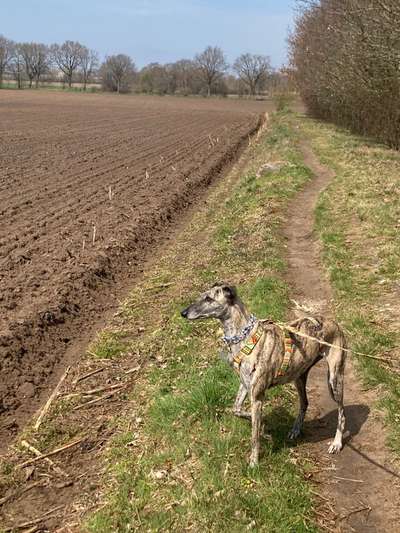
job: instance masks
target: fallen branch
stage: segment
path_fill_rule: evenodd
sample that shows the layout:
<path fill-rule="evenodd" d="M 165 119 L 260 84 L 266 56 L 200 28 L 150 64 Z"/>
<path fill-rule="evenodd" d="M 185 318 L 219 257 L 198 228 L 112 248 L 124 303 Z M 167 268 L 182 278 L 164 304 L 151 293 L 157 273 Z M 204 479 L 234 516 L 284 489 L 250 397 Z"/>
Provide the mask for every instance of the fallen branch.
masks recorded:
<path fill-rule="evenodd" d="M 130 374 L 136 372 L 137 372 L 141 369 L 141 365 L 139 365 L 137 366 L 125 371 L 124 373 L 126 374 Z"/>
<path fill-rule="evenodd" d="M 85 437 L 84 437 L 63 446 L 45 454 L 42 454 L 19 465 L 18 468 L 22 468 L 28 465 L 57 454 L 65 450 L 73 447 L 79 444 L 87 438 Z"/>
<path fill-rule="evenodd" d="M 365 506 L 358 509 L 353 510 L 348 513 L 347 514 L 340 517 L 340 520 L 343 520 L 354 514 L 364 511 L 368 511 L 369 512 L 373 509 L 369 506 Z"/>
<path fill-rule="evenodd" d="M 61 387 L 61 386 L 68 374 L 70 370 L 70 366 L 68 366 L 58 383 L 53 392 L 50 396 L 39 415 L 34 425 L 34 429 L 37 431 L 44 417 L 48 411 L 52 403 L 57 396 Z"/>
<path fill-rule="evenodd" d="M 79 405 L 73 408 L 73 410 L 78 410 L 84 407 L 103 401 L 108 399 L 125 388 L 126 388 L 126 385 L 124 385 L 119 388 L 105 395 L 85 403 Z"/>
<path fill-rule="evenodd" d="M 337 476 L 332 476 L 335 478 L 339 480 L 354 482 L 359 483 L 364 483 L 364 480 L 360 480 L 348 478 L 345 478 Z"/>
<path fill-rule="evenodd" d="M 38 518 L 30 521 L 19 524 L 7 528 L 3 531 L 7 532 L 11 531 L 15 529 L 23 529 L 34 525 L 39 523 L 45 518 L 46 518 L 52 514 L 65 507 L 61 505 L 56 507 L 45 513 Z"/>
<path fill-rule="evenodd" d="M 84 380 L 94 375 L 103 371 L 104 369 L 104 367 L 97 369 L 90 372 L 86 374 L 80 376 L 74 380 L 74 385 L 75 385 L 79 382 Z"/>
<path fill-rule="evenodd" d="M 121 385 L 121 383 L 117 383 L 119 384 L 110 385 L 97 388 L 82 392 L 79 394 L 86 395 L 92 395 L 97 393 L 115 389 L 122 387 L 126 385 Z"/>
<path fill-rule="evenodd" d="M 98 358 L 97 354 L 91 351 L 87 350 L 86 353 L 91 356 L 97 358 Z"/>
<path fill-rule="evenodd" d="M 30 451 L 35 455 L 38 457 L 42 457 L 44 455 L 38 449 L 34 447 L 25 440 L 21 440 L 21 445 Z M 52 468 L 60 474 L 64 476 L 68 477 L 68 474 L 54 463 L 52 460 L 47 457 L 45 460 Z"/>

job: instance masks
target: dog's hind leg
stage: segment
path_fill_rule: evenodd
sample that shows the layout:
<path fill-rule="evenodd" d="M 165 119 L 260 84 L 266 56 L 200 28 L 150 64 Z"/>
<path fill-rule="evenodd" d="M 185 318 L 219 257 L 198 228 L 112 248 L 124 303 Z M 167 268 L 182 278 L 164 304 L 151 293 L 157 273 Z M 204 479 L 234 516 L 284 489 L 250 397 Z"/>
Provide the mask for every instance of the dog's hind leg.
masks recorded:
<path fill-rule="evenodd" d="M 291 430 L 288 435 L 288 439 L 295 439 L 299 437 L 304 421 L 305 416 L 308 406 L 308 402 L 306 389 L 306 385 L 308 374 L 310 369 L 308 369 L 295 381 L 295 385 L 299 396 L 299 412 Z"/>
<path fill-rule="evenodd" d="M 330 348 L 327 356 L 328 370 L 328 388 L 331 396 L 338 406 L 338 419 L 336 432 L 334 440 L 327 451 L 331 454 L 339 453 L 343 446 L 343 435 L 345 427 L 345 419 L 343 403 L 344 374 L 345 352 L 340 348 Z M 334 339 L 333 344 L 341 344 L 344 348 L 344 340 L 342 334 Z"/>

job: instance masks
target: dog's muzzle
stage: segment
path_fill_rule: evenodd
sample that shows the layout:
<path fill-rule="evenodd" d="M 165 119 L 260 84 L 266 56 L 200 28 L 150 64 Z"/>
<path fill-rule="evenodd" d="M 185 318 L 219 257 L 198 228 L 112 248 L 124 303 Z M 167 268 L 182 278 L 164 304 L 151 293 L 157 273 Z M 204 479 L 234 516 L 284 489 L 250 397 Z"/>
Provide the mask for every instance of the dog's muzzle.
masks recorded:
<path fill-rule="evenodd" d="M 181 316 L 186 319 L 187 319 L 189 311 L 187 307 L 185 310 L 184 308 L 181 312 Z"/>

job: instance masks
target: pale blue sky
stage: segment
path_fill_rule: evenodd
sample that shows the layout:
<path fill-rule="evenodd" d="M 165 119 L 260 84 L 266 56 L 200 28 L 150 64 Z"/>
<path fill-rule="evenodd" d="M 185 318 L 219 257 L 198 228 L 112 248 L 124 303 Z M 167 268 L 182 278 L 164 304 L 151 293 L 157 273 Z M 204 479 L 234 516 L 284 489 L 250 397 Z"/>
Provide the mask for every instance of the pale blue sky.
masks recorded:
<path fill-rule="evenodd" d="M 103 55 L 120 52 L 130 54 L 139 67 L 151 61 L 167 62 L 182 58 L 189 58 L 209 44 L 221 46 L 231 62 L 242 52 L 261 53 L 271 57 L 274 66 L 279 66 L 286 60 L 286 37 L 293 20 L 294 0 L 96 0 L 0 0 L 0 33 L 17 41 L 61 42 L 67 39 L 78 40 L 84 44 L 99 51 Z"/>

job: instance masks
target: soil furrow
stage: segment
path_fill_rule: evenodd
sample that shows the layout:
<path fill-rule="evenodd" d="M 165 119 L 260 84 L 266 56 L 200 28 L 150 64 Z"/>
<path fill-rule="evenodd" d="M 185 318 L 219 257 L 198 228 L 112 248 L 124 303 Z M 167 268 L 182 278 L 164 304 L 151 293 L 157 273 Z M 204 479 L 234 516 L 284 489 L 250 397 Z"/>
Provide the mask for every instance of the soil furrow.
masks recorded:
<path fill-rule="evenodd" d="M 180 225 L 185 211 L 211 182 L 236 159 L 251 132 L 256 131 L 261 113 L 267 106 L 212 101 L 141 98 L 111 98 L 107 96 L 79 96 L 6 93 L 0 111 L 0 175 L 6 186 L 2 191 L 1 231 L 0 310 L 0 368 L 2 375 L 0 386 L 0 447 L 5 448 L 36 409 L 64 366 L 78 357 L 95 330 L 103 325 L 127 284 L 131 286 L 139 277 L 145 263 L 163 243 L 176 225 Z M 115 194 L 112 203 L 108 197 L 108 188 L 111 183 Z M 219 143 L 209 142 L 208 134 L 221 139 Z M 150 176 L 145 175 L 146 168 L 151 169 Z M 2 118 L 16 117 L 15 121 Z"/>

